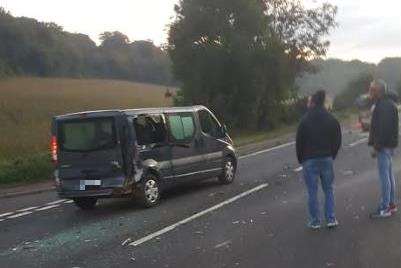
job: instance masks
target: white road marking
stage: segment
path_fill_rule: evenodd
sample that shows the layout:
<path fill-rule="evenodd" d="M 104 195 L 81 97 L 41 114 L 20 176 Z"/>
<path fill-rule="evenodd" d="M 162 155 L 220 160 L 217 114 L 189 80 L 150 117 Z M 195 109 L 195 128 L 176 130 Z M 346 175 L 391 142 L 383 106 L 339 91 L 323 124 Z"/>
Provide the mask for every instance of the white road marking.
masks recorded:
<path fill-rule="evenodd" d="M 207 209 L 198 213 L 194 214 L 194 215 L 162 229 L 129 244 L 131 246 L 138 246 L 153 239 L 171 231 L 182 225 L 186 224 L 190 222 L 207 214 L 227 205 L 247 196 L 253 193 L 261 190 L 269 186 L 269 185 L 270 184 L 266 183 L 258 186 L 252 189 L 242 193 L 236 196 Z"/>
<path fill-rule="evenodd" d="M 0 219 L 0 222 L 5 221 L 5 219 Z"/>
<path fill-rule="evenodd" d="M 295 145 L 295 141 L 293 142 L 291 142 L 274 147 L 267 149 L 259 151 L 245 155 L 239 157 L 239 159 L 242 159 L 251 157 L 262 154 L 266 153 L 280 149 L 294 145 Z"/>
<path fill-rule="evenodd" d="M 68 200 L 63 203 L 68 204 L 74 203 L 74 201 L 72 200 Z"/>
<path fill-rule="evenodd" d="M 12 219 L 24 216 L 31 214 L 33 213 L 29 211 L 27 212 L 25 212 L 17 214 L 7 217 L 7 219 Z"/>
<path fill-rule="evenodd" d="M 42 211 L 47 210 L 61 206 L 58 204 L 56 205 L 47 206 L 40 208 L 39 208 L 34 211 Z"/>
<path fill-rule="evenodd" d="M 299 167 L 295 169 L 294 168 L 294 172 L 296 172 L 297 173 L 302 171 L 303 169 L 302 165 L 301 167 Z"/>
<path fill-rule="evenodd" d="M 39 207 L 36 206 L 34 207 L 30 207 L 18 210 L 16 211 L 19 212 L 23 212 L 33 210 Z"/>
<path fill-rule="evenodd" d="M 47 203 L 47 205 L 53 205 L 65 202 L 66 201 L 68 200 L 66 199 L 62 199 L 60 200 L 59 200 Z"/>
<path fill-rule="evenodd" d="M 218 244 L 214 247 L 216 249 L 227 246 L 231 244 L 231 240 L 229 240 L 222 243 Z"/>
<path fill-rule="evenodd" d="M 1 214 L 0 213 L 0 217 L 4 217 L 14 214 L 14 212 L 9 212 Z"/>
<path fill-rule="evenodd" d="M 368 141 L 368 138 L 365 138 L 361 139 L 355 142 L 348 145 L 348 147 L 354 147 L 360 144 L 364 143 Z"/>

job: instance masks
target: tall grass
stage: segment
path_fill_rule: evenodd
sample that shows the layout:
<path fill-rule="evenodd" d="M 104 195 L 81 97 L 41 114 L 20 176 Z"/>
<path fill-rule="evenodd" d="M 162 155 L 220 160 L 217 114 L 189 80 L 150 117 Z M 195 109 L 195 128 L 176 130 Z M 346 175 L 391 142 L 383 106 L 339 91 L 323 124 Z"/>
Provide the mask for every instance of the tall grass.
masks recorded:
<path fill-rule="evenodd" d="M 161 86 L 111 80 L 75 79 L 14 78 L 5 80 L 0 80 L 0 183 L 35 180 L 48 178 L 51 166 L 47 156 L 50 132 L 50 124 L 53 116 L 67 113 L 94 110 L 135 108 L 144 107 L 171 106 L 171 101 L 164 96 L 166 86 Z"/>

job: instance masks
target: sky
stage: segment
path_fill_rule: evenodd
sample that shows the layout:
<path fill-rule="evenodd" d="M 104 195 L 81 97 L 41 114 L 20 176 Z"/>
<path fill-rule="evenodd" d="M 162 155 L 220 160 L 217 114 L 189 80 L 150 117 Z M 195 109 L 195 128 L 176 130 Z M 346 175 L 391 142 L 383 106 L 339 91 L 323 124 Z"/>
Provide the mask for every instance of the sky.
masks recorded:
<path fill-rule="evenodd" d="M 132 40 L 153 40 L 155 44 L 160 45 L 166 42 L 168 25 L 174 17 L 174 6 L 179 0 L 61 0 L 0 0 L 0 5 L 10 12 L 15 16 L 22 16 L 31 17 L 43 21 L 54 22 L 64 27 L 66 31 L 83 33 L 88 35 L 97 43 L 100 32 L 117 30 L 126 34 Z M 383 57 L 401 56 L 401 21 L 400 17 L 401 1 L 397 0 L 325 0 L 338 6 L 339 11 L 337 19 L 339 26 L 327 37 L 331 44 L 327 56 L 346 60 L 359 59 L 363 61 L 378 63 Z M 325 1 L 317 0 L 302 0 L 309 7 L 320 4 Z"/>

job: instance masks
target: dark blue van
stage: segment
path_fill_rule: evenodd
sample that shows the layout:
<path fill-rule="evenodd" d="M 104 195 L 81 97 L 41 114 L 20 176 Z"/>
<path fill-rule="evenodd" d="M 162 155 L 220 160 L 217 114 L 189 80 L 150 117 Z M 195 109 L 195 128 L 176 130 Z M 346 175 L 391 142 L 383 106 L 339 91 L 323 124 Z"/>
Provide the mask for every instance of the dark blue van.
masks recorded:
<path fill-rule="evenodd" d="M 54 174 L 58 193 L 60 197 L 74 200 L 75 204 L 82 209 L 90 209 L 95 206 L 98 198 L 117 197 L 134 197 L 140 200 L 146 208 L 159 204 L 161 193 L 167 186 L 189 181 L 217 177 L 221 183 L 226 184 L 232 183 L 235 177 L 237 165 L 237 158 L 233 143 L 226 129 L 206 107 L 200 106 L 176 108 L 158 108 L 127 110 L 93 111 L 56 116 L 53 120 L 52 127 L 51 152 L 55 167 Z"/>

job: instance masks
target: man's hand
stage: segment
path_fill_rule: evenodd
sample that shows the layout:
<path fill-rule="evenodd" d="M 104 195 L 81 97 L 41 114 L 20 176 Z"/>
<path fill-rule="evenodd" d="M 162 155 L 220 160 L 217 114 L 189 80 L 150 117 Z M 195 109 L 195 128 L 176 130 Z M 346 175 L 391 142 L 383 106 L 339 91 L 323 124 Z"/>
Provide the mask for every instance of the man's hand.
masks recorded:
<path fill-rule="evenodd" d="M 378 150 L 375 148 L 374 147 L 371 151 L 371 157 L 373 158 L 377 158 Z"/>

